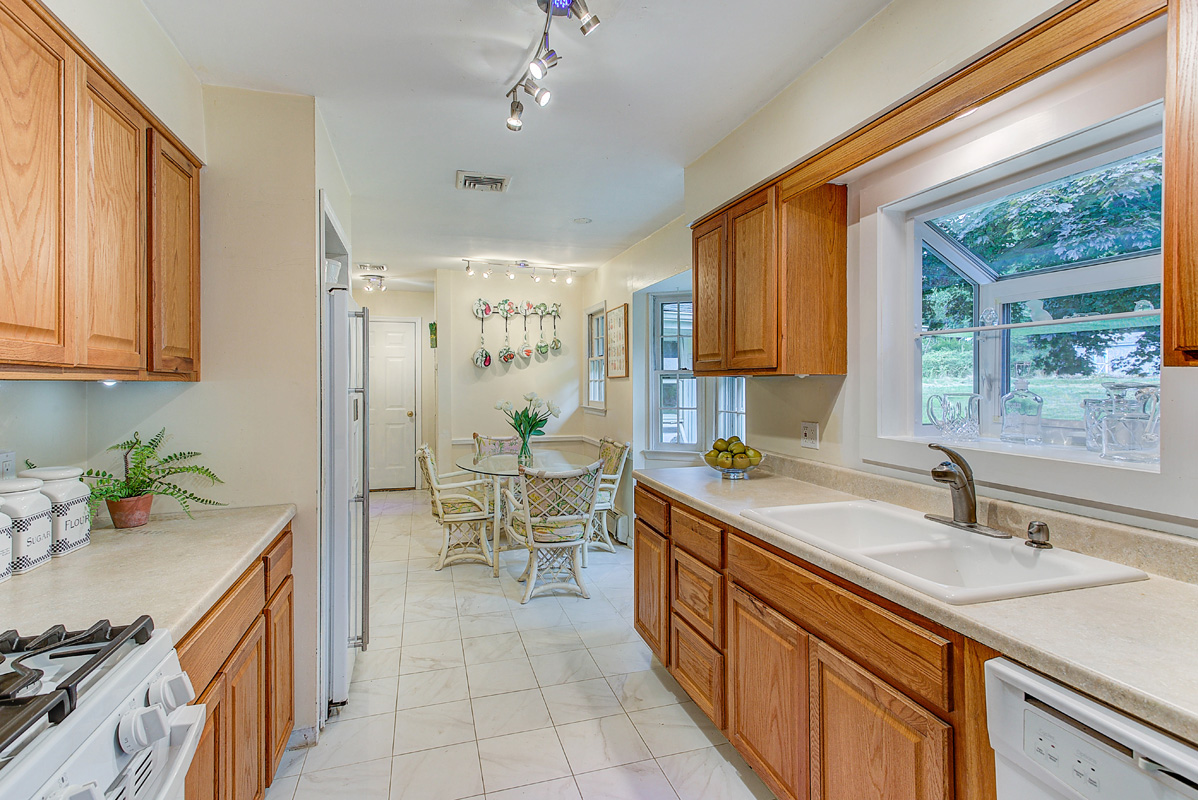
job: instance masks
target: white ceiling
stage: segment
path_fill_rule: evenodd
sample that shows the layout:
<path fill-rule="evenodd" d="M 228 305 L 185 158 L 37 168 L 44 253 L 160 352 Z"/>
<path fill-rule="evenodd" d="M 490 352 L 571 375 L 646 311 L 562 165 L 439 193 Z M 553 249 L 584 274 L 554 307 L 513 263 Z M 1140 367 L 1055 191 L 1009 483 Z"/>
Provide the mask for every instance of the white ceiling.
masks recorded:
<path fill-rule="evenodd" d="M 683 213 L 683 168 L 707 150 L 880 9 L 889 0 L 589 0 L 602 24 L 584 40 L 575 21 L 555 18 L 550 39 L 563 60 L 542 83 L 553 91 L 552 103 L 540 109 L 525 95 L 524 131 L 508 132 L 506 91 L 523 71 L 545 18 L 533 0 L 143 0 L 205 83 L 316 96 L 353 197 L 353 254 L 356 261 L 382 261 L 401 274 L 461 265 L 462 257 L 596 267 Z M 495 195 L 456 190 L 453 179 L 458 168 L 513 176 L 509 192 Z M 576 217 L 592 218 L 592 225 L 574 224 Z"/>

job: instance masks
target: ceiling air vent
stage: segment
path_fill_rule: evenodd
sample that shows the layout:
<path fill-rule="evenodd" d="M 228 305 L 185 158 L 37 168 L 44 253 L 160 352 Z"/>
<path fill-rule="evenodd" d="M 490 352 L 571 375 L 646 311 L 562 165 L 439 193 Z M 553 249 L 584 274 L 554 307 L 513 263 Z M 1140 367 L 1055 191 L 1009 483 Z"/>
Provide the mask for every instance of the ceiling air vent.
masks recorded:
<path fill-rule="evenodd" d="M 456 184 L 458 189 L 486 192 L 504 192 L 509 188 L 511 177 L 488 175 L 459 170 L 456 174 Z"/>
<path fill-rule="evenodd" d="M 387 266 L 384 264 L 360 263 L 357 266 L 361 272 L 383 272 L 387 271 Z"/>

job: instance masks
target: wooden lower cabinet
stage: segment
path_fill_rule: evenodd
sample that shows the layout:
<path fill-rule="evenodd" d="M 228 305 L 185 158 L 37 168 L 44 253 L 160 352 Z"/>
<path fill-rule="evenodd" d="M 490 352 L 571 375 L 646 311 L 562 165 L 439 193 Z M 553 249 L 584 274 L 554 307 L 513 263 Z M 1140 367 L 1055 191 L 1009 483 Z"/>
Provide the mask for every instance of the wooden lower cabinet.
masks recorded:
<path fill-rule="evenodd" d="M 266 627 L 263 618 L 259 617 L 233 654 L 226 668 L 228 714 L 230 719 L 230 740 L 229 747 L 232 800 L 259 800 L 266 794 L 266 766 L 263 759 L 266 748 L 266 718 L 262 711 L 267 705 L 266 682 Z"/>
<path fill-rule="evenodd" d="M 808 656 L 809 636 L 796 624 L 739 587 L 732 584 L 728 593 L 726 665 L 727 669 L 727 737 L 781 800 L 796 800 L 807 797 L 809 766 L 808 680 L 809 676 Z"/>
<path fill-rule="evenodd" d="M 269 708 L 267 714 L 266 757 L 268 787 L 283 757 L 294 723 L 294 579 L 289 575 L 266 607 L 267 669 Z"/>
<path fill-rule="evenodd" d="M 671 626 L 669 671 L 716 726 L 723 729 L 725 720 L 724 688 L 725 684 L 724 655 L 675 613 L 672 618 Z"/>
<path fill-rule="evenodd" d="M 638 520 L 635 525 L 634 560 L 635 579 L 634 584 L 635 627 L 653 652 L 663 664 L 669 666 L 670 592 L 670 541 Z"/>
<path fill-rule="evenodd" d="M 206 716 L 205 725 L 185 781 L 185 796 L 190 799 L 197 798 L 204 800 L 225 800 L 228 796 L 228 773 L 229 757 L 227 752 L 230 740 L 225 701 L 226 683 L 223 675 L 219 675 L 195 701 L 206 706 Z"/>
<path fill-rule="evenodd" d="M 952 728 L 860 666 L 816 639 L 810 641 L 811 800 L 947 800 L 953 796 L 952 751 Z"/>

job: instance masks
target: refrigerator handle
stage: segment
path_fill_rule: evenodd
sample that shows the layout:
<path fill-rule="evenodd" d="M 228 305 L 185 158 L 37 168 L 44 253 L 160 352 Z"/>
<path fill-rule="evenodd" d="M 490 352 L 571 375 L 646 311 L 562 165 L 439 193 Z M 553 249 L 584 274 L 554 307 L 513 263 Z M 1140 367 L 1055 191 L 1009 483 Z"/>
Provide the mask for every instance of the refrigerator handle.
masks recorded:
<path fill-rule="evenodd" d="M 361 333 L 362 337 L 363 378 L 362 389 L 363 406 L 361 483 L 363 500 L 361 508 L 362 516 L 362 579 L 361 618 L 362 622 L 361 647 L 363 652 L 367 651 L 370 637 L 370 495 L 369 467 L 370 463 L 370 399 L 369 309 L 364 307 L 360 312 L 362 323 Z"/>

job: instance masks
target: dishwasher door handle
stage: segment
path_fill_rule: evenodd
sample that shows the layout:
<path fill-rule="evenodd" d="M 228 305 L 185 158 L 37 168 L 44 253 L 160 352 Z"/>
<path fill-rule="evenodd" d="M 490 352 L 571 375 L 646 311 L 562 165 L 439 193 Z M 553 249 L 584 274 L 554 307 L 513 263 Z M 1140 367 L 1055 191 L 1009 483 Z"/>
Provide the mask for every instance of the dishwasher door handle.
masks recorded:
<path fill-rule="evenodd" d="M 1198 797 L 1198 783 L 1176 772 L 1148 757 L 1137 754 L 1135 762 L 1139 769 L 1187 796 Z"/>

